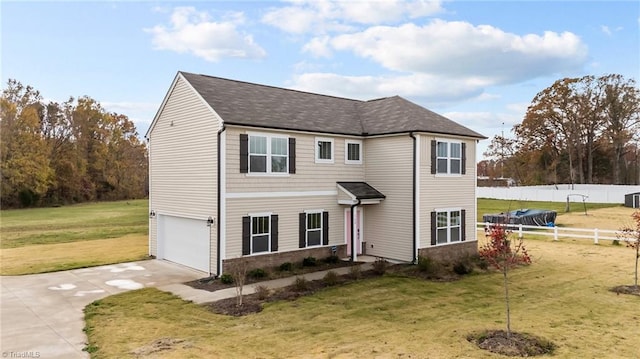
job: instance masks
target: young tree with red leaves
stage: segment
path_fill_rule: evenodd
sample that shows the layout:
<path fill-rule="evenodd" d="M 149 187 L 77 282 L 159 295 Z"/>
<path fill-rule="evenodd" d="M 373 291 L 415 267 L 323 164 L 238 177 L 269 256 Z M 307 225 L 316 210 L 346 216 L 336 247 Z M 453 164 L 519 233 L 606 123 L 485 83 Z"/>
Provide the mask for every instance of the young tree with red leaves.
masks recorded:
<path fill-rule="evenodd" d="M 621 238 L 626 241 L 626 246 L 635 250 L 635 263 L 634 286 L 637 291 L 638 289 L 638 265 L 640 258 L 640 211 L 637 211 L 632 214 L 633 221 L 635 222 L 635 228 L 632 226 L 627 226 L 622 229 Z"/>
<path fill-rule="evenodd" d="M 489 242 L 481 247 L 478 254 L 483 258 L 493 267 L 502 272 L 503 276 L 505 293 L 506 314 L 507 324 L 507 337 L 511 339 L 510 310 L 508 276 L 509 270 L 517 266 L 531 263 L 531 259 L 527 251 L 521 238 L 514 240 L 508 239 L 511 231 L 507 230 L 506 225 L 502 224 L 494 224 L 489 229 Z"/>

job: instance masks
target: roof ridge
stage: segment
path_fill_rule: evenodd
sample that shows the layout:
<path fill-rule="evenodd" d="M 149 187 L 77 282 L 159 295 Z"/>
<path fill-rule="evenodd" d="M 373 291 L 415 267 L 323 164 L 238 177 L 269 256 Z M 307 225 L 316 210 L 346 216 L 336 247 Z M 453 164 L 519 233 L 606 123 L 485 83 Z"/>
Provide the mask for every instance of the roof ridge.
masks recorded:
<path fill-rule="evenodd" d="M 344 100 L 352 101 L 360 103 L 366 102 L 368 101 L 359 100 L 350 98 L 331 95 L 323 94 L 300 90 L 264 84 L 240 80 L 226 78 L 215 76 L 203 74 L 199 74 L 183 71 L 179 71 L 180 73 L 210 78 L 245 84 L 276 89 L 305 94 L 325 97 Z"/>

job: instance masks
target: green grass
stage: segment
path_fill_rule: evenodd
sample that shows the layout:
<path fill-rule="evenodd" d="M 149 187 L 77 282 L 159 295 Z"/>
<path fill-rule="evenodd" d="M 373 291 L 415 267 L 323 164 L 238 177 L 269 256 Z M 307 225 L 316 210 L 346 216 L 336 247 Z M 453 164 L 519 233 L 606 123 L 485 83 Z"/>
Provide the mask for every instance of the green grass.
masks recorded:
<path fill-rule="evenodd" d="M 0 245 L 0 274 L 5 275 L 27 274 L 70 269 L 144 259 L 148 257 L 148 200 L 142 200 L 90 203 L 51 208 L 39 208 L 1 211 L 0 233 L 2 234 Z"/>
<path fill-rule="evenodd" d="M 63 243 L 99 239 L 116 238 L 132 234 L 148 234 L 148 201 L 144 199 L 125 201 L 89 203 L 53 208 L 45 208 L 10 210 L 1 211 L 2 220 L 0 224 L 0 230 L 2 237 L 0 248 L 15 248 L 29 245 Z"/>
<path fill-rule="evenodd" d="M 566 203 L 562 202 L 523 201 L 519 200 L 502 200 L 496 199 L 478 198 L 477 201 L 478 206 L 477 219 L 478 222 L 482 222 L 482 218 L 484 214 L 496 214 L 521 209 L 542 209 L 555 211 L 561 216 L 565 211 Z M 610 203 L 586 203 L 587 211 L 595 209 L 613 207 L 620 207 L 620 204 Z M 584 206 L 582 202 L 571 202 L 571 210 L 574 212 L 580 212 L 584 210 Z"/>
<path fill-rule="evenodd" d="M 373 357 L 452 358 L 498 358 L 465 341 L 467 334 L 488 329 L 505 329 L 502 277 L 500 273 L 471 275 L 458 282 L 438 283 L 397 276 L 387 276 L 331 288 L 298 300 L 271 303 L 260 313 L 238 318 L 214 314 L 205 308 L 154 289 L 146 289 L 124 293 L 98 301 L 86 308 L 87 332 L 93 358 L 135 357 L 135 353 L 148 353 L 159 339 L 173 338 L 183 341 L 158 354 L 165 358 L 243 358 L 250 357 L 369 358 Z M 623 247 L 586 244 L 581 242 L 555 242 L 542 240 L 527 242 L 535 263 L 511 272 L 512 329 L 547 338 L 559 346 L 553 358 L 632 358 L 638 355 L 637 339 L 640 335 L 639 297 L 611 293 L 608 288 L 620 284 L 629 284 L 632 279 L 633 252 Z"/>

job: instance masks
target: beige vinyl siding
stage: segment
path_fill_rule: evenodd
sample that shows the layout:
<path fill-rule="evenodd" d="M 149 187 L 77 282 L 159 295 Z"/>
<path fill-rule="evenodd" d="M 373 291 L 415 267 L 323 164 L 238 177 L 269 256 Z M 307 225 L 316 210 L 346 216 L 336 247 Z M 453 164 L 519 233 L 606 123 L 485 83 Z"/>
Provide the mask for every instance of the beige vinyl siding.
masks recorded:
<path fill-rule="evenodd" d="M 179 75 L 149 135 L 150 161 L 150 210 L 154 210 L 157 214 L 170 215 L 189 218 L 203 219 L 216 217 L 217 193 L 217 132 L 220 127 L 221 121 L 184 79 Z M 216 268 L 216 231 L 211 230 L 211 268 Z M 157 255 L 157 234 L 154 228 L 158 220 L 153 220 L 151 230 L 151 248 Z"/>
<path fill-rule="evenodd" d="M 352 197 L 343 190 L 339 189 L 337 191 L 337 200 L 340 201 L 353 201 Z"/>
<path fill-rule="evenodd" d="M 155 217 L 154 218 L 150 218 L 149 223 L 149 239 L 150 237 L 149 246 L 149 254 L 155 256 L 157 256 L 157 221 Z"/>
<path fill-rule="evenodd" d="M 336 181 L 364 181 L 364 170 L 367 157 L 363 156 L 363 164 L 344 164 L 345 137 L 325 135 L 317 136 L 310 134 L 283 131 L 251 130 L 232 126 L 228 126 L 225 132 L 226 138 L 226 149 L 227 193 L 302 191 L 336 191 Z M 296 173 L 271 175 L 251 174 L 239 173 L 239 137 L 241 133 L 271 134 L 296 138 Z M 321 163 L 315 163 L 315 137 L 334 138 L 334 163 L 329 164 Z"/>
<path fill-rule="evenodd" d="M 400 260 L 409 261 L 413 260 L 413 226 L 412 215 L 413 181 L 412 177 L 413 155 L 413 140 L 408 134 L 396 136 L 366 139 L 364 147 L 365 158 L 367 161 L 365 181 L 384 194 L 387 198 L 379 204 L 373 205 L 365 205 L 364 217 L 366 248 L 366 254 Z"/>
<path fill-rule="evenodd" d="M 307 210 L 321 210 L 329 212 L 329 246 L 344 244 L 344 207 L 337 204 L 336 196 L 305 196 L 303 197 L 271 198 L 227 199 L 226 234 L 226 246 L 224 259 L 236 258 L 242 256 L 242 217 L 251 214 L 266 213 L 278 214 L 278 242 L 279 252 L 299 250 L 299 214 Z"/>
<path fill-rule="evenodd" d="M 421 248 L 429 247 L 431 242 L 431 220 L 430 213 L 436 209 L 451 208 L 461 208 L 466 210 L 466 222 L 465 233 L 467 241 L 476 240 L 477 236 L 475 231 L 476 215 L 476 140 L 452 137 L 421 135 L 421 142 L 420 189 L 420 229 L 421 237 L 420 244 Z M 433 139 L 449 139 L 453 141 L 463 141 L 466 145 L 466 174 L 458 176 L 438 176 L 431 173 L 431 159 L 430 146 Z"/>

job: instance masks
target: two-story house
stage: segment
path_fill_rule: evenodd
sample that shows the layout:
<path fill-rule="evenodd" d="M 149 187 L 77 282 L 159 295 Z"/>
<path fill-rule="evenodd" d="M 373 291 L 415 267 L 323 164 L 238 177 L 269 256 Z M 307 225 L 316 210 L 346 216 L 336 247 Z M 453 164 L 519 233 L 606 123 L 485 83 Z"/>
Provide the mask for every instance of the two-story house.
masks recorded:
<path fill-rule="evenodd" d="M 333 254 L 354 259 L 361 253 L 410 263 L 422 255 L 451 258 L 477 252 L 476 223 L 476 143 L 484 136 L 398 96 L 365 101 L 334 97 L 183 72 L 178 72 L 146 135 L 149 143 L 150 191 L 150 254 L 215 275 L 221 274 L 229 263 L 240 258 L 248 260 L 251 266 L 265 268 L 311 256 L 322 258 Z"/>

